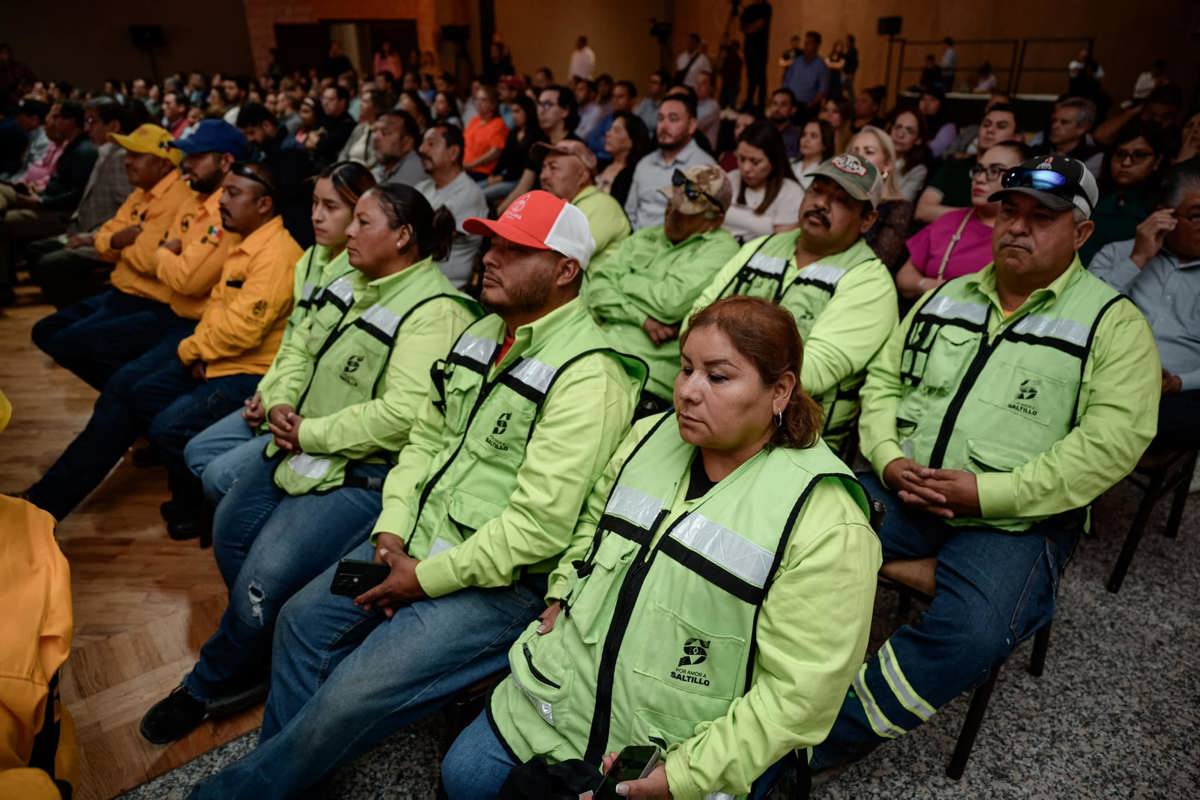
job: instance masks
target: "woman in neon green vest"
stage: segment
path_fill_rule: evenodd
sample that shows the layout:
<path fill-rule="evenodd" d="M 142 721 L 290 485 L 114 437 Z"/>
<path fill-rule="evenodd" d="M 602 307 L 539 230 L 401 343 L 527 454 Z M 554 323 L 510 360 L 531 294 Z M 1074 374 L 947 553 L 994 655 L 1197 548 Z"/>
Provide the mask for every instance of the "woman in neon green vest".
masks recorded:
<path fill-rule="evenodd" d="M 354 270 L 330 283 L 323 299 L 293 334 L 294 346 L 307 355 L 283 367 L 270 394 L 268 420 L 273 440 L 263 443 L 258 463 L 244 467 L 217 509 L 214 521 L 214 554 L 230 590 L 230 602 L 215 633 L 202 648 L 199 662 L 173 693 L 150 709 L 140 729 L 151 742 L 164 743 L 182 737 L 205 719 L 232 713 L 259 701 L 265 694 L 272 631 L 278 611 L 293 593 L 366 538 L 380 513 L 382 480 L 405 444 L 418 406 L 424 404 L 431 387 L 430 368 L 482 312 L 477 303 L 452 287 L 435 262 L 445 257 L 455 230 L 454 220 L 444 208 L 435 213 L 423 196 L 407 184 L 376 187 L 360 197 L 347 232 L 347 253 Z"/>
<path fill-rule="evenodd" d="M 847 683 L 862 660 L 868 635 L 881 547 L 868 522 L 866 496 L 852 475 L 820 439 L 821 409 L 798 385 L 803 346 L 791 314 L 764 300 L 740 296 L 721 300 L 694 316 L 682 342 L 682 367 L 674 388 L 674 412 L 637 423 L 596 484 L 558 571 L 550 578 L 549 609 L 518 638 L 508 654 L 512 673 L 492 694 L 489 709 L 461 734 L 443 762 L 443 779 L 450 798 L 494 798 L 516 763 L 541 755 L 553 763 L 577 758 L 599 768 L 604 756 L 629 745 L 657 745 L 665 752 L 662 762 L 647 778 L 627 785 L 630 797 L 701 798 L 715 792 L 745 796 L 755 781 L 790 751 L 820 743 L 833 723 Z"/>
<path fill-rule="evenodd" d="M 355 162 L 343 161 L 331 165 L 322 171 L 314 186 L 311 218 L 315 242 L 301 257 L 294 271 L 293 308 L 272 367 L 262 378 L 254 395 L 245 400 L 245 407 L 215 423 L 188 442 L 184 454 L 189 470 L 202 481 L 205 498 L 213 508 L 226 493 L 245 462 L 259 460 L 262 442 L 252 442 L 261 433 L 266 436 L 264 396 L 269 396 L 282 367 L 291 359 L 306 358 L 294 345 L 293 333 L 320 301 L 323 289 L 335 279 L 352 270 L 346 251 L 347 229 L 352 222 L 355 206 L 362 195 L 375 186 L 375 180 L 367 168 Z M 191 538 L 198 533 L 208 534 L 211 522 L 209 509 L 192 509 L 167 501 L 162 509 L 171 538 Z"/>

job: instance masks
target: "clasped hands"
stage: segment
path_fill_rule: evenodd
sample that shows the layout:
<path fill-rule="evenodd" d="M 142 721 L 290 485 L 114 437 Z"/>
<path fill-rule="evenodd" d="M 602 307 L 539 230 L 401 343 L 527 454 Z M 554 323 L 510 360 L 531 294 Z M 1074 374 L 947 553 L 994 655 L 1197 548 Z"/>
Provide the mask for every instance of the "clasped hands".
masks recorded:
<path fill-rule="evenodd" d="M 976 477 L 974 473 L 963 470 L 930 468 L 908 458 L 897 458 L 886 465 L 883 476 L 886 485 L 896 491 L 900 499 L 910 507 L 917 508 L 946 519 L 961 517 L 977 517 L 981 515 Z"/>
<path fill-rule="evenodd" d="M 274 437 L 274 444 L 282 450 L 289 453 L 301 453 L 302 449 L 299 438 L 299 430 L 303 419 L 290 404 L 280 404 L 271 408 L 267 417 L 269 431 Z M 252 417 L 247 415 L 256 409 L 261 414 L 261 396 L 257 394 L 247 404 L 242 416 L 249 421 Z M 257 409 L 252 405 L 257 398 Z"/>

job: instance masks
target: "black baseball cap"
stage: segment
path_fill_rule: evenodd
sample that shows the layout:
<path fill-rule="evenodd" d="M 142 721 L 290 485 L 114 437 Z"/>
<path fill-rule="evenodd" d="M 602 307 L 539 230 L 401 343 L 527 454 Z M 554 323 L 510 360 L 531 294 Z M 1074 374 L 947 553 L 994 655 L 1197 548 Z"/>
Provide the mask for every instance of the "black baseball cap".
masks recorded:
<path fill-rule="evenodd" d="M 1028 160 L 1007 171 L 1001 179 L 1001 189 L 988 197 L 989 202 L 997 201 L 1007 194 L 1014 193 L 1030 196 L 1049 209 L 1056 211 L 1063 211 L 1079 208 L 1089 219 L 1098 200 L 1098 187 L 1095 179 L 1082 161 L 1064 156 L 1043 156 Z"/>

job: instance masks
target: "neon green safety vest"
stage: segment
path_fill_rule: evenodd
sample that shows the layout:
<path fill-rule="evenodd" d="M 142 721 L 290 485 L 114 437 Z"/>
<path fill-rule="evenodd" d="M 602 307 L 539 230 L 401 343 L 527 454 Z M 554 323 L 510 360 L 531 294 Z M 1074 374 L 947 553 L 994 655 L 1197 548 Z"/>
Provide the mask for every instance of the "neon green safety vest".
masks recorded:
<path fill-rule="evenodd" d="M 988 340 L 989 318 L 999 312 L 976 287 L 977 276 L 964 276 L 940 286 L 918 307 L 902 350 L 900 366 L 902 389 L 896 423 L 902 449 L 908 457 L 934 468 L 964 469 L 973 472 L 1009 472 L 1049 449 L 1076 426 L 1084 369 L 1096 330 L 1104 313 L 1123 297 L 1083 269 L 1048 306 L 1012 317 Z"/>
<path fill-rule="evenodd" d="M 288 321 L 292 324 L 300 323 L 317 304 L 326 286 L 338 277 L 353 273 L 354 269 L 350 264 L 345 249 L 332 259 L 328 259 L 328 250 L 321 246 L 312 246 L 309 250 L 302 269 L 296 276 L 296 284 L 299 288 L 295 295 L 295 306 L 302 312 L 300 316 L 293 315 Z"/>
<path fill-rule="evenodd" d="M 413 531 L 406 536 L 408 553 L 421 560 L 462 542 L 484 524 L 499 515 L 507 505 L 544 403 L 556 380 L 588 355 L 601 353 L 618 360 L 639 392 L 644 385 L 647 369 L 642 361 L 613 350 L 583 304 L 579 303 L 555 331 L 493 377 L 487 377 L 497 359 L 506 330 L 502 317 L 492 314 L 476 322 L 460 336 L 446 359 L 435 363 L 432 369 L 434 403 L 444 412 L 446 424 L 458 442 L 442 454 L 443 459 L 420 492 Z M 556 559 L 529 568 L 530 573 L 549 572 L 555 565 Z M 579 408 L 580 415 L 593 413 L 589 408 Z"/>
<path fill-rule="evenodd" d="M 807 339 L 817 319 L 835 294 L 840 281 L 851 269 L 876 267 L 887 270 L 862 238 L 848 249 L 798 270 L 794 269 L 796 243 L 802 232 L 797 230 L 764 237 L 747 245 L 738 255 L 745 259 L 737 273 L 722 290 L 717 299 L 735 295 L 746 295 L 770 300 L 792 312 L 802 339 Z M 821 404 L 825 419 L 823 438 L 833 447 L 838 447 L 852 429 L 859 413 L 859 391 L 865 380 L 865 373 L 857 373 L 847 377 L 836 386 L 813 398 Z"/>
<path fill-rule="evenodd" d="M 375 398 L 397 343 L 402 339 L 404 324 L 415 310 L 434 299 L 452 298 L 482 315 L 482 310 L 474 300 L 456 290 L 433 261 L 428 259 L 409 268 L 412 272 L 403 279 L 385 286 L 383 294 L 358 271 L 338 278 L 325 289 L 319 306 L 311 312 L 310 351 L 316 353 L 308 383 L 299 397 L 296 410 L 304 417 L 320 418 Z M 275 470 L 275 484 L 292 496 L 344 486 L 349 459 L 339 455 L 298 453 L 285 456 Z M 278 450 L 271 441 L 264 454 L 272 458 Z M 360 311 L 352 321 L 346 321 L 352 310 Z"/>
<path fill-rule="evenodd" d="M 867 514 L 867 495 L 846 467 L 822 441 L 804 450 L 768 446 L 700 497 L 685 502 L 682 513 L 667 521 L 698 450 L 680 438 L 675 416 L 668 412 L 638 444 L 615 480 L 586 559 L 576 563 L 578 579 L 550 633 L 538 636 L 535 624 L 519 637 L 509 652 L 511 675 L 493 692 L 489 715 L 502 739 L 522 761 L 542 753 L 555 762 L 578 757 L 597 765 L 604 754 L 626 746 L 655 743 L 664 749 L 693 737 L 701 723 L 721 718 L 752 683 L 757 617 L 802 508 L 813 487 L 824 478 L 839 479 Z"/>

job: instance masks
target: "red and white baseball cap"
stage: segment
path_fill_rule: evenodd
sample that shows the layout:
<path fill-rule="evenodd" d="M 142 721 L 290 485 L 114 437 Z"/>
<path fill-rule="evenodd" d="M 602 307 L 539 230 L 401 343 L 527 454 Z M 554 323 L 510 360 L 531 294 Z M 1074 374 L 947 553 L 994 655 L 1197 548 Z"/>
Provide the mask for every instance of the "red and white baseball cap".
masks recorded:
<path fill-rule="evenodd" d="M 516 198 L 496 221 L 472 216 L 463 222 L 463 230 L 470 234 L 499 237 L 526 247 L 555 251 L 578 262 L 585 270 L 596 248 L 587 219 L 577 207 L 545 191 L 535 190 Z"/>

